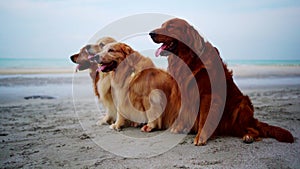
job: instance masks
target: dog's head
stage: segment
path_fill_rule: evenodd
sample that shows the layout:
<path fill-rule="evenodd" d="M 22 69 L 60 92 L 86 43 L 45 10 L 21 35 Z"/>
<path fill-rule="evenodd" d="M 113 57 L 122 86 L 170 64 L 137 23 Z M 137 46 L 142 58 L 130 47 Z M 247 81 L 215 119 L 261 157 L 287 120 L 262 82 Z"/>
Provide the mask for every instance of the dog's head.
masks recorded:
<path fill-rule="evenodd" d="M 100 65 L 100 70 L 103 72 L 107 72 L 115 70 L 127 57 L 135 52 L 132 48 L 124 43 L 111 43 L 107 45 L 106 45 L 101 52 L 96 55 L 95 54 L 94 60 L 96 60 L 101 66 Z"/>
<path fill-rule="evenodd" d="M 203 39 L 198 33 L 189 23 L 184 20 L 176 18 L 169 20 L 162 24 L 161 28 L 156 29 L 150 32 L 149 34 L 154 42 L 157 43 L 162 43 L 162 46 L 157 50 L 155 55 L 157 56 L 161 55 L 162 56 L 168 56 L 170 52 L 176 54 L 178 54 L 178 50 L 179 45 L 186 46 L 195 51 L 194 47 L 197 48 L 202 48 L 204 42 Z"/>
<path fill-rule="evenodd" d="M 73 63 L 79 64 L 78 65 L 76 69 L 77 70 L 85 70 L 91 68 L 91 67 L 93 63 L 90 59 L 91 58 L 97 53 L 99 53 L 103 48 L 106 45 L 113 42 L 117 42 L 112 38 L 108 37 L 104 37 L 104 38 L 99 39 L 96 44 L 92 45 L 87 45 L 82 48 L 81 48 L 80 52 L 69 57 Z"/>

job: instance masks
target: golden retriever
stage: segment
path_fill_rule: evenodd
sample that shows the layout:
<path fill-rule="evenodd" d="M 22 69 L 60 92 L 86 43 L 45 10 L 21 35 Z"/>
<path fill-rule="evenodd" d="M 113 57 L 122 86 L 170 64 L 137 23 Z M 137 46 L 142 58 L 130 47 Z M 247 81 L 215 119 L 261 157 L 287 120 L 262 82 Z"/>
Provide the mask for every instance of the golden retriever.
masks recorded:
<path fill-rule="evenodd" d="M 215 128 L 212 132 L 215 135 L 228 135 L 232 136 L 243 137 L 243 142 L 250 143 L 257 140 L 261 137 L 271 137 L 276 139 L 281 142 L 286 142 L 290 143 L 294 142 L 294 138 L 290 132 L 279 127 L 269 125 L 254 118 L 254 108 L 248 96 L 242 94 L 242 93 L 233 81 L 232 73 L 222 61 L 219 55 L 218 50 L 209 43 L 205 41 L 201 35 L 189 24 L 185 20 L 174 18 L 162 24 L 161 28 L 156 29 L 149 33 L 152 39 L 156 43 L 162 43 L 162 46 L 157 50 L 156 55 L 168 56 L 168 71 L 181 83 L 185 85 L 189 84 L 185 76 L 180 75 L 183 64 L 179 64 L 178 60 L 182 60 L 189 67 L 197 82 L 200 99 L 195 96 L 192 91 L 190 95 L 191 100 L 200 100 L 198 117 L 195 119 L 190 119 L 189 109 L 180 117 L 181 123 L 177 123 L 171 131 L 175 132 L 183 132 L 186 124 L 195 123 L 191 131 L 197 134 L 194 140 L 194 145 L 205 145 L 207 141 L 211 136 L 209 129 Z M 222 117 L 217 127 L 212 126 L 219 120 L 216 117 L 210 120 L 206 129 L 204 126 L 209 112 L 213 113 L 212 117 L 223 111 Z M 223 84 L 226 80 L 226 94 L 223 98 L 220 93 L 225 92 L 218 89 L 216 93 L 212 94 L 212 85 Z M 215 67 L 221 62 L 221 69 Z M 187 93 L 189 88 L 186 86 L 186 91 L 180 91 Z M 212 76 L 207 73 L 210 71 Z M 225 106 L 222 110 L 222 104 Z"/>
<path fill-rule="evenodd" d="M 117 121 L 109 127 L 113 129 L 118 130 L 132 122 L 140 124 L 147 123 L 140 129 L 145 132 L 149 132 L 156 129 L 166 129 L 171 126 L 177 116 L 180 105 L 180 93 L 177 85 L 174 79 L 166 72 L 155 67 L 152 61 L 148 58 L 135 51 L 129 46 L 123 43 L 111 43 L 106 45 L 100 53 L 95 56 L 95 58 L 101 66 L 100 69 L 104 72 L 110 72 L 112 93 L 114 102 L 117 108 Z"/>
<path fill-rule="evenodd" d="M 96 42 L 96 44 L 92 45 L 87 45 L 82 48 L 79 53 L 73 55 L 69 58 L 75 63 L 79 65 L 76 67 L 76 71 L 80 71 L 84 70 L 89 69 L 90 73 L 90 77 L 91 77 L 95 95 L 98 99 L 103 105 L 106 110 L 106 114 L 102 119 L 97 122 L 98 125 L 106 124 L 112 124 L 116 119 L 116 109 L 113 103 L 110 87 L 110 77 L 108 73 L 105 73 L 97 71 L 98 67 L 97 63 L 90 60 L 95 54 L 100 52 L 104 46 L 110 43 L 115 42 L 116 42 L 113 38 L 109 37 L 103 37 Z"/>

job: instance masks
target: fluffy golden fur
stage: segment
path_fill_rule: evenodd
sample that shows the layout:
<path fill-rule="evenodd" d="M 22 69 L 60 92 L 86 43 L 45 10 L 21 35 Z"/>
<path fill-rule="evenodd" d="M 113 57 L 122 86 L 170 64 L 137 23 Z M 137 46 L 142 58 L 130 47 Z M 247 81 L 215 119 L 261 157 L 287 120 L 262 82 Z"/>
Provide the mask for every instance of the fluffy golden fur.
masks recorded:
<path fill-rule="evenodd" d="M 89 69 L 94 91 L 95 97 L 96 95 L 98 99 L 103 105 L 106 110 L 106 114 L 102 119 L 97 122 L 98 125 L 107 124 L 112 124 L 116 119 L 116 109 L 113 103 L 112 97 L 111 94 L 110 77 L 108 73 L 105 73 L 97 71 L 98 67 L 97 63 L 90 60 L 90 57 L 93 57 L 95 54 L 100 52 L 103 48 L 106 45 L 113 42 L 116 42 L 113 38 L 109 37 L 103 37 L 96 42 L 96 44 L 91 45 L 87 45 L 82 48 L 79 53 L 73 55 L 69 58 L 75 63 L 78 64 L 76 68 L 76 71 L 80 71 L 84 70 Z"/>
<path fill-rule="evenodd" d="M 123 43 L 112 43 L 105 46 L 101 52 L 95 56 L 96 59 L 101 66 L 101 70 L 104 72 L 110 72 L 112 93 L 114 102 L 118 110 L 116 122 L 110 126 L 113 129 L 118 130 L 133 122 L 139 124 L 148 123 L 140 129 L 145 132 L 149 132 L 155 129 L 165 129 L 169 128 L 177 116 L 180 105 L 180 98 L 177 84 L 171 76 L 166 72 L 160 69 L 156 69 L 152 61 L 148 58 L 135 51 L 129 46 Z"/>
<path fill-rule="evenodd" d="M 199 112 L 196 119 L 191 119 L 188 108 L 180 117 L 180 122 L 175 125 L 171 131 L 176 132 L 183 132 L 188 124 L 195 123 L 191 131 L 197 134 L 194 140 L 194 145 L 205 145 L 207 141 L 211 136 L 208 130 L 214 127 L 203 128 L 208 116 L 208 112 L 215 114 L 222 111 L 223 115 L 216 129 L 212 131 L 214 135 L 228 135 L 232 136 L 243 137 L 244 142 L 250 143 L 262 137 L 271 137 L 277 139 L 278 141 L 291 143 L 295 140 L 290 132 L 279 127 L 269 125 L 254 118 L 254 108 L 248 96 L 242 94 L 234 82 L 232 76 L 232 72 L 228 70 L 226 65 L 222 62 L 217 49 L 203 39 L 195 29 L 184 20 L 175 18 L 164 23 L 161 28 L 153 30 L 150 35 L 155 43 L 164 43 L 155 54 L 158 55 L 168 56 L 168 70 L 181 84 L 185 85 L 186 91 L 180 91 L 188 94 L 188 88 L 189 81 L 186 76 L 182 76 L 181 70 L 183 66 L 178 60 L 182 60 L 189 67 L 197 82 L 200 99 Z M 213 95 L 212 90 L 212 85 L 221 84 L 225 82 L 227 87 L 225 89 L 227 94 L 223 97 L 220 93 L 225 91 L 218 89 Z M 199 100 L 194 92 L 190 92 L 189 96 L 191 100 Z M 219 120 L 212 118 L 208 125 L 212 125 Z M 218 69 L 216 65 L 221 62 L 221 69 Z M 225 106 L 223 110 L 222 104 Z M 208 72 L 211 72 L 210 77 Z"/>

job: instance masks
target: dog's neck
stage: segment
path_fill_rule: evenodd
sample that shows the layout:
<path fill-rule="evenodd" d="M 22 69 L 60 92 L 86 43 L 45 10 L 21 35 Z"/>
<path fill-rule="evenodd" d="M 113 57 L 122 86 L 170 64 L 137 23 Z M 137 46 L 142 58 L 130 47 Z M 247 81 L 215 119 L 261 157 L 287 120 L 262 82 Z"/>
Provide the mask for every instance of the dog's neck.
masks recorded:
<path fill-rule="evenodd" d="M 94 91 L 95 97 L 96 95 L 99 99 L 100 97 L 100 95 L 98 89 L 97 84 L 100 79 L 99 74 L 98 70 L 97 72 L 98 64 L 96 63 L 91 63 L 91 65 L 89 69 L 90 72 L 90 76 L 93 82 Z"/>
<path fill-rule="evenodd" d="M 176 50 L 175 54 L 170 54 L 168 57 L 168 69 L 170 72 L 174 71 L 178 71 L 178 67 L 179 69 L 182 65 L 183 64 L 182 61 L 187 65 L 192 72 L 194 71 L 198 71 L 201 69 L 205 68 L 205 67 L 202 61 L 202 58 L 197 55 L 194 51 L 184 44 L 182 43 L 178 43 L 177 52 Z M 198 64 L 193 64 L 193 63 L 197 63 Z"/>
<path fill-rule="evenodd" d="M 97 70 L 98 66 L 97 63 L 91 63 L 89 70 L 90 72 L 90 77 L 94 80 L 96 78 L 97 74 Z"/>
<path fill-rule="evenodd" d="M 142 55 L 138 52 L 137 51 L 133 51 L 135 52 L 131 54 L 126 58 L 128 66 L 130 67 L 133 72 L 138 73 L 146 69 L 152 68 L 155 67 L 155 66 L 151 60 L 150 58 L 149 60 L 149 58 Z"/>
<path fill-rule="evenodd" d="M 123 60 L 121 64 L 119 64 L 117 68 L 114 72 L 113 75 L 114 73 L 113 77 L 116 83 L 122 84 L 123 87 L 125 80 L 129 78 L 131 79 L 137 74 L 142 71 L 146 69 L 155 67 L 153 63 L 150 59 L 143 56 L 139 53 L 135 51 L 133 53 L 127 56 L 125 60 Z"/>

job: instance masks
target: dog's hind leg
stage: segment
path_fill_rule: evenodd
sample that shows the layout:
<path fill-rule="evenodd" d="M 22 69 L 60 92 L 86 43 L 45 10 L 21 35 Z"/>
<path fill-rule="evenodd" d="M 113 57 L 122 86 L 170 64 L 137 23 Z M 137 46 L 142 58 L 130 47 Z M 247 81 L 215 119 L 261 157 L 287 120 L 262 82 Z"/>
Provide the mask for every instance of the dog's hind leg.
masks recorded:
<path fill-rule="evenodd" d="M 233 128 L 231 130 L 232 134 L 236 136 L 242 137 L 243 142 L 249 144 L 255 141 L 259 141 L 260 140 L 259 135 L 260 137 L 260 133 L 255 126 L 256 126 L 257 121 L 254 117 L 254 109 L 248 96 L 244 96 L 241 102 L 232 115 L 233 118 L 232 121 Z"/>
<path fill-rule="evenodd" d="M 152 90 L 149 96 L 149 99 L 150 105 L 148 110 L 146 110 L 146 114 L 148 122 L 148 123 L 141 128 L 141 131 L 148 132 L 152 131 L 154 129 L 162 129 L 162 116 L 166 107 L 167 101 L 166 97 L 163 91 L 156 89 L 154 90 Z"/>

